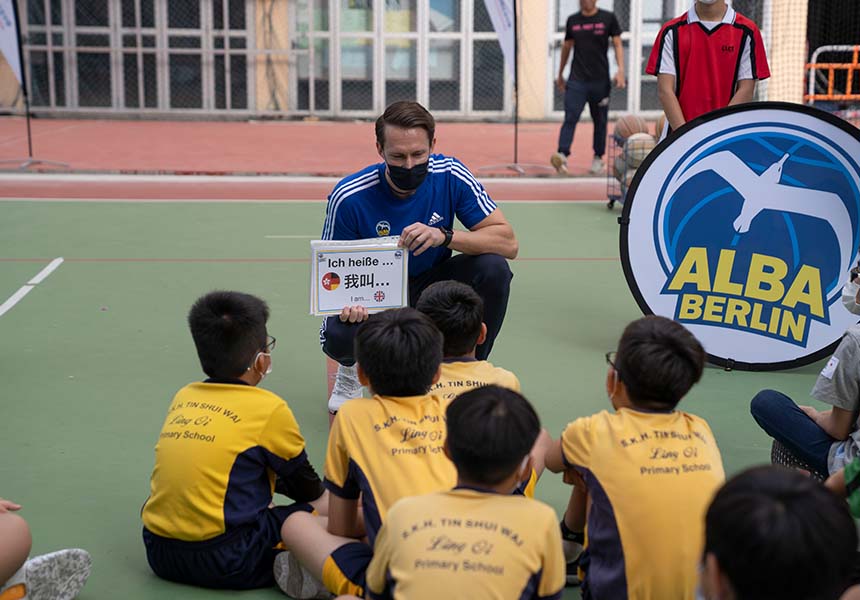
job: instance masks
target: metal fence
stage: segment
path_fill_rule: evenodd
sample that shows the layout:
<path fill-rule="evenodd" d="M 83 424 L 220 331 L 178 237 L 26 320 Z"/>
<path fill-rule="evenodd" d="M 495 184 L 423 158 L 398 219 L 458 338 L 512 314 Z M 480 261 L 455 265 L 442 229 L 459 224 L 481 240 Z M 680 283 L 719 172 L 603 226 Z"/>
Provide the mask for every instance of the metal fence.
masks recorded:
<path fill-rule="evenodd" d="M 508 120 L 513 114 L 512 82 L 483 0 L 16 0 L 21 8 L 25 60 L 34 112 L 135 116 L 268 117 L 374 117 L 394 100 L 416 99 L 442 118 Z M 599 0 L 599 6 L 614 11 L 621 25 L 628 87 L 611 93 L 610 111 L 659 115 L 656 78 L 643 72 L 660 25 L 689 7 L 688 0 Z M 522 41 L 520 65 L 541 64 L 547 78 L 531 77 L 521 92 L 540 105 L 528 117 L 560 118 L 564 99 L 554 86 L 567 15 L 580 9 L 578 0 L 518 0 L 523 12 L 548 14 L 548 38 L 536 39 L 534 26 Z M 828 12 L 810 2 L 809 49 L 831 43 L 856 44 L 857 20 L 853 12 L 827 21 Z M 733 6 L 759 24 L 768 40 L 770 15 L 783 5 L 773 0 L 733 0 Z M 16 106 L 16 99 L 0 67 L 0 107 Z M 767 98 L 769 83 L 758 86 L 759 99 Z M 802 34 L 793 34 L 801 47 L 807 43 Z M 610 70 L 614 73 L 616 60 L 610 50 Z"/>
<path fill-rule="evenodd" d="M 438 113 L 467 117 L 507 116 L 511 113 L 510 82 L 495 32 L 481 0 L 124 0 L 19 0 L 25 57 L 33 112 L 149 115 L 180 114 L 255 116 L 372 116 L 393 100 L 416 99 Z"/>

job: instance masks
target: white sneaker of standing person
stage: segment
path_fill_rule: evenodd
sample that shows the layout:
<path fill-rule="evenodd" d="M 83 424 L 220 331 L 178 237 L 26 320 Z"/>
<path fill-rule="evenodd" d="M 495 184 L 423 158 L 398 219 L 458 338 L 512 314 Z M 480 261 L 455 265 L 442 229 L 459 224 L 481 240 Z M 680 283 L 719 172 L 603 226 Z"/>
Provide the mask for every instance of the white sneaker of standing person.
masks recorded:
<path fill-rule="evenodd" d="M 288 550 L 278 554 L 275 558 L 273 569 L 273 573 L 278 586 L 285 594 L 296 600 L 312 600 L 319 599 L 323 600 L 335 597 L 332 593 L 306 569 L 301 564 Z"/>
<path fill-rule="evenodd" d="M 591 174 L 601 174 L 605 172 L 605 164 L 602 158 L 595 156 L 592 162 L 590 170 Z"/>
<path fill-rule="evenodd" d="M 76 597 L 84 586 L 91 572 L 92 560 L 88 552 L 81 549 L 67 549 L 31 558 L 6 582 L 0 586 L 0 599 L 31 600 L 70 600 Z"/>
<path fill-rule="evenodd" d="M 361 397 L 362 393 L 362 386 L 358 378 L 356 366 L 347 367 L 343 365 L 338 365 L 335 381 L 328 403 L 328 409 L 331 414 L 336 414 L 342 405 L 348 400 Z"/>

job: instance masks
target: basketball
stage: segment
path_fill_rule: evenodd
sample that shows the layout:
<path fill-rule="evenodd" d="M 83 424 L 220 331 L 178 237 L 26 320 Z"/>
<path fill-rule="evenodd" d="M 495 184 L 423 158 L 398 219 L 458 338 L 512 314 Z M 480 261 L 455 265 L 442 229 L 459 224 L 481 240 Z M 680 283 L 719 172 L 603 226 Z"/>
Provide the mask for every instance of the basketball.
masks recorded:
<path fill-rule="evenodd" d="M 615 128 L 615 136 L 620 139 L 626 139 L 630 136 L 636 133 L 647 133 L 649 129 L 647 122 L 639 116 L 631 115 L 625 115 L 616 121 Z"/>
<path fill-rule="evenodd" d="M 638 168 L 647 156 L 656 145 L 655 138 L 648 133 L 633 133 L 625 142 L 622 156 L 626 163 L 627 168 Z"/>
<path fill-rule="evenodd" d="M 655 137 L 659 140 L 661 137 L 666 124 L 666 117 L 665 112 L 658 117 L 655 126 Z"/>

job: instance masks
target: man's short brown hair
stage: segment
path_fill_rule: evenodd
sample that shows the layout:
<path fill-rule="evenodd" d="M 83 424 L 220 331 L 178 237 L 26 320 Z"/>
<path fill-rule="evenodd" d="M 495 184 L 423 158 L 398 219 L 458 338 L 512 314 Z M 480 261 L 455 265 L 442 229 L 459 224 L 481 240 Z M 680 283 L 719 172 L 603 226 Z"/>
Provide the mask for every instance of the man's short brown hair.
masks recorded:
<path fill-rule="evenodd" d="M 422 128 L 428 133 L 428 140 L 431 144 L 435 136 L 435 121 L 432 115 L 419 103 L 412 101 L 399 101 L 389 105 L 381 116 L 376 120 L 375 129 L 377 143 L 384 148 L 385 136 L 385 125 L 400 127 L 405 129 Z"/>

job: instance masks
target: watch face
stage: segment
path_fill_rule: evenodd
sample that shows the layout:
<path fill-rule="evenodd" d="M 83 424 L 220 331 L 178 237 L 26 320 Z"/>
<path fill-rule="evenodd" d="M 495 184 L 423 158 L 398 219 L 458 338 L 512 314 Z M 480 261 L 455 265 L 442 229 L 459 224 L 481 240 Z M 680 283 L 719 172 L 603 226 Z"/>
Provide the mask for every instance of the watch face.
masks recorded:
<path fill-rule="evenodd" d="M 447 247 L 452 240 L 453 234 L 453 229 L 442 226 L 438 227 L 445 235 L 445 239 L 442 244 L 443 247 Z"/>

